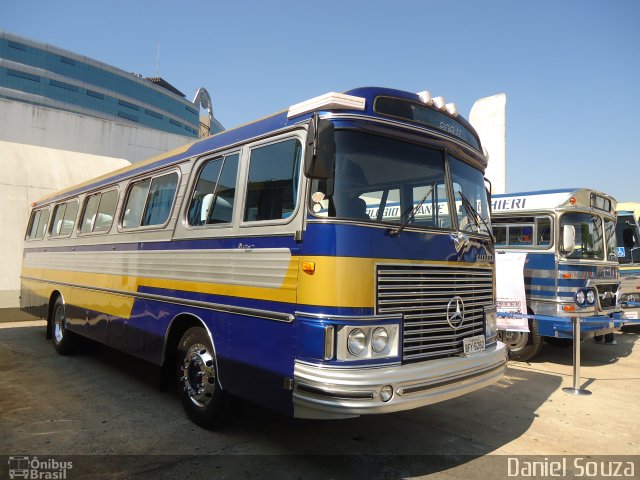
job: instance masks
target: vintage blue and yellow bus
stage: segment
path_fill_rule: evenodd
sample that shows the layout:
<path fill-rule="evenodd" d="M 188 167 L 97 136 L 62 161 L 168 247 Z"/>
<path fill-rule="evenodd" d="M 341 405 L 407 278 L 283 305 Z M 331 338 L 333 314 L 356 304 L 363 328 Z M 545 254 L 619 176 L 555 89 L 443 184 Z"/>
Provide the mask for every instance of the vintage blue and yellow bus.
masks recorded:
<path fill-rule="evenodd" d="M 619 295 L 620 283 L 618 261 L 616 254 L 616 236 L 615 199 L 608 195 L 591 189 L 573 188 L 497 195 L 492 196 L 492 219 L 497 253 L 516 252 L 526 254 L 523 276 L 528 313 L 540 318 L 529 319 L 528 332 L 500 331 L 500 335 L 516 359 L 526 361 L 536 356 L 542 348 L 544 338 L 548 343 L 559 344 L 569 342 L 572 337 L 572 317 L 581 318 L 581 336 L 585 338 L 610 332 L 621 326 Z"/>
<path fill-rule="evenodd" d="M 636 323 L 640 318 L 640 308 L 631 305 L 640 303 L 640 226 L 638 222 L 640 215 L 640 203 L 636 202 L 618 203 L 616 215 L 617 219 L 616 231 L 617 245 L 617 254 L 620 265 L 621 291 L 620 299 L 623 310 L 623 317 L 630 323 Z"/>
<path fill-rule="evenodd" d="M 471 392 L 498 381 L 505 374 L 506 348 L 497 340 L 494 283 L 494 249 L 491 238 L 487 190 L 483 175 L 487 163 L 477 133 L 451 104 L 445 104 L 441 97 L 371 87 L 319 96 L 266 118 L 214 136 L 50 196 L 33 204 L 24 247 L 21 308 L 47 320 L 47 331 L 59 353 L 70 353 L 80 337 L 87 337 L 161 366 L 176 381 L 187 416 L 202 427 L 215 428 L 234 398 L 241 397 L 294 417 L 330 419 L 411 409 Z M 399 215 L 384 215 L 387 203 L 401 206 Z M 366 207 L 374 202 L 377 214 L 368 216 Z"/>

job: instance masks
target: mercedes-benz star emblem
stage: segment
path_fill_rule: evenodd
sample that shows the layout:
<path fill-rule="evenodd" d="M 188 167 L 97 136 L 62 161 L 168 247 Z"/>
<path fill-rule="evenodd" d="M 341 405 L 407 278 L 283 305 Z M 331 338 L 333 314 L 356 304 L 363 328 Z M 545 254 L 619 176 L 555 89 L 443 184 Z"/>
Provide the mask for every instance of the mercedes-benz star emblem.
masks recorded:
<path fill-rule="evenodd" d="M 465 320 L 464 315 L 464 302 L 460 296 L 455 296 L 448 302 L 447 309 L 447 321 L 451 328 L 455 330 L 461 327 Z"/>

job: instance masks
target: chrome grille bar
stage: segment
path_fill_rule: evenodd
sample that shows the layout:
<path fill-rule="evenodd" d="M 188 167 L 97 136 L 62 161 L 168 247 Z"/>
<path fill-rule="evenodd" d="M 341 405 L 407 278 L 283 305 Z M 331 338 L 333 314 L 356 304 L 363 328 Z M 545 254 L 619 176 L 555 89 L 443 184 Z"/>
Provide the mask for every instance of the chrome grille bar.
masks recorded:
<path fill-rule="evenodd" d="M 421 265 L 399 265 L 377 264 L 376 287 L 376 314 L 401 313 L 404 319 L 403 334 L 403 363 L 414 362 L 460 354 L 463 350 L 463 338 L 484 334 L 483 310 L 493 305 L 493 271 L 485 268 L 433 267 Z M 465 320 L 462 326 L 454 330 L 447 321 L 447 305 L 454 296 L 462 297 L 465 309 Z"/>

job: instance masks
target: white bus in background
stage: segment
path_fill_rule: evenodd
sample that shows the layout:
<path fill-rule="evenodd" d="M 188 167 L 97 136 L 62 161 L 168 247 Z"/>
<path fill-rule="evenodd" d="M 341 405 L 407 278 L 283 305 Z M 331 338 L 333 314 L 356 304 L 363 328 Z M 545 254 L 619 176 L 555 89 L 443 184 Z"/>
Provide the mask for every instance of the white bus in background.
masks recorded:
<path fill-rule="evenodd" d="M 640 303 L 640 227 L 638 221 L 640 217 L 640 202 L 635 202 L 618 203 L 616 214 L 617 218 L 616 232 L 617 242 L 617 256 L 620 264 L 621 294 L 620 300 L 623 308 L 623 315 L 626 320 L 637 322 L 640 318 L 640 307 L 627 306 L 626 302 Z"/>

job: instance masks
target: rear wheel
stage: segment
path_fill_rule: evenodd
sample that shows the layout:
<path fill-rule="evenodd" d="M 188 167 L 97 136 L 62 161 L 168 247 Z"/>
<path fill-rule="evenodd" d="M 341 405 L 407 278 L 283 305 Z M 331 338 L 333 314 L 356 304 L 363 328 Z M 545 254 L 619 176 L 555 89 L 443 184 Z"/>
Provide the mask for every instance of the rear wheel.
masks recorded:
<path fill-rule="evenodd" d="M 517 332 L 499 331 L 499 337 L 502 342 L 505 343 L 510 353 L 510 358 L 517 361 L 527 361 L 535 357 L 542 349 L 543 341 L 542 337 L 538 333 L 538 327 L 536 319 L 529 322 L 529 332 Z"/>
<path fill-rule="evenodd" d="M 68 319 L 66 315 L 66 309 L 61 297 L 57 297 L 52 309 L 51 329 L 51 333 L 53 340 L 54 347 L 59 354 L 64 355 L 72 354 L 77 349 L 78 339 L 76 335 L 67 329 Z"/>
<path fill-rule="evenodd" d="M 220 388 L 216 363 L 215 352 L 205 329 L 200 327 L 192 327 L 187 330 L 182 337 L 178 346 L 176 369 L 177 380 L 181 401 L 187 415 L 195 424 L 207 429 L 214 429 L 223 423 L 224 414 L 230 403 L 230 396 Z"/>

